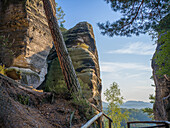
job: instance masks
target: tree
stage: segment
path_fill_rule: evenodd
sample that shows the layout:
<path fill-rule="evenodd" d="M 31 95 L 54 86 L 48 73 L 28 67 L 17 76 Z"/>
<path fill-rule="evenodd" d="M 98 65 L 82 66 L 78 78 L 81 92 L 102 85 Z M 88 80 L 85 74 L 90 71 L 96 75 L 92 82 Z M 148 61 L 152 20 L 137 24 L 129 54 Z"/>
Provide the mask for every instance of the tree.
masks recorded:
<path fill-rule="evenodd" d="M 145 113 L 147 113 L 148 117 L 152 119 L 153 121 L 154 119 L 154 115 L 153 108 L 145 108 L 141 110 Z M 150 103 L 154 105 L 155 101 L 155 95 L 154 94 L 150 94 L 149 97 Z M 156 86 L 152 84 L 151 86 L 155 88 Z M 152 75 L 150 79 L 153 79 L 153 77 Z"/>
<path fill-rule="evenodd" d="M 148 117 L 152 119 L 153 121 L 154 119 L 154 117 L 153 108 L 146 108 L 142 109 L 143 112 L 148 114 Z M 152 94 L 149 95 L 150 103 L 154 104 L 155 102 L 155 96 Z"/>
<path fill-rule="evenodd" d="M 62 8 L 60 7 L 62 6 L 58 6 L 57 2 L 56 5 L 56 16 L 58 20 L 60 27 L 64 28 L 62 27 L 64 27 L 63 23 L 65 23 L 65 22 L 64 18 L 65 14 Z"/>
<path fill-rule="evenodd" d="M 50 0 L 43 0 L 44 8 L 48 23 L 51 33 L 51 34 L 53 38 L 54 45 L 59 59 L 60 65 L 60 66 L 62 70 L 67 87 L 70 92 L 79 92 L 80 95 L 81 93 L 81 89 L 80 84 L 79 82 L 76 74 L 70 57 L 67 50 L 63 37 L 59 28 L 59 27 L 56 16 L 52 8 Z"/>
<path fill-rule="evenodd" d="M 170 13 L 170 1 L 168 0 L 105 0 L 106 2 L 111 4 L 111 6 L 112 10 L 116 12 L 119 11 L 122 15 L 122 17 L 118 20 L 112 23 L 111 24 L 108 20 L 106 23 L 98 23 L 99 28 L 102 30 L 101 34 L 106 35 L 111 36 L 111 37 L 115 35 L 118 36 L 130 36 L 133 34 L 137 35 L 141 34 L 145 34 L 147 32 L 155 30 L 158 31 L 158 29 L 160 30 L 162 29 L 157 27 L 161 19 Z M 168 24 L 170 21 L 167 20 Z"/>
<path fill-rule="evenodd" d="M 106 98 L 106 101 L 109 102 L 107 113 L 109 117 L 113 120 L 113 123 L 114 127 L 119 128 L 121 127 L 121 122 L 125 121 L 125 123 L 128 119 L 129 118 L 128 111 L 126 111 L 122 112 L 120 106 L 122 103 L 123 105 L 123 97 L 121 95 L 119 87 L 118 89 L 118 84 L 115 82 L 113 82 L 112 87 L 111 85 L 110 89 L 106 89 L 106 92 L 105 90 L 104 94 Z M 107 128 L 107 126 L 105 127 Z"/>

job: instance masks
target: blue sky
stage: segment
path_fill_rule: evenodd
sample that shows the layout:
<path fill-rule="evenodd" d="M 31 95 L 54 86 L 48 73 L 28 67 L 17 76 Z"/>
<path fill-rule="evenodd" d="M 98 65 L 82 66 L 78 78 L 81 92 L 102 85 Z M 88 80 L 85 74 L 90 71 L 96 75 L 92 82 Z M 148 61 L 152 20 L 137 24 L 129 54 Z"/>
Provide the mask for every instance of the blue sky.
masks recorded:
<path fill-rule="evenodd" d="M 154 41 L 152 41 L 150 36 L 146 35 L 128 37 L 110 37 L 101 35 L 99 29 L 97 25 L 98 22 L 104 22 L 108 20 L 112 22 L 120 18 L 121 15 L 112 11 L 109 4 L 108 4 L 103 0 L 57 0 L 56 2 L 60 5 L 66 14 L 65 18 L 66 22 L 65 21 L 64 25 L 67 29 L 71 28 L 80 22 L 85 21 L 89 22 L 93 27 L 98 51 L 101 74 L 103 88 L 103 92 L 114 82 L 118 83 L 121 90 L 121 94 L 125 99 L 125 101 L 129 100 L 148 101 L 149 94 L 154 94 L 154 88 L 150 85 L 154 83 L 150 78 L 152 74 L 151 66 L 151 59 L 155 49 Z M 104 97 L 102 93 L 102 98 L 104 101 Z"/>

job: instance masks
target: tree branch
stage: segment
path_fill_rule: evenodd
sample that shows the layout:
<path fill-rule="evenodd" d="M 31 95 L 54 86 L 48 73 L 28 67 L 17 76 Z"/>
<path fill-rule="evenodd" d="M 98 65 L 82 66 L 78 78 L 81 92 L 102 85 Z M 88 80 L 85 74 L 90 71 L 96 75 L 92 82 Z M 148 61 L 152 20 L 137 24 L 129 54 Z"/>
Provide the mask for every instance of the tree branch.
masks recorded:
<path fill-rule="evenodd" d="M 142 0 L 142 1 L 138 9 L 134 18 L 132 18 L 132 20 L 127 24 L 123 26 L 122 27 L 121 29 L 128 25 L 132 24 L 133 22 L 136 18 L 142 5 L 143 5 L 144 0 Z"/>

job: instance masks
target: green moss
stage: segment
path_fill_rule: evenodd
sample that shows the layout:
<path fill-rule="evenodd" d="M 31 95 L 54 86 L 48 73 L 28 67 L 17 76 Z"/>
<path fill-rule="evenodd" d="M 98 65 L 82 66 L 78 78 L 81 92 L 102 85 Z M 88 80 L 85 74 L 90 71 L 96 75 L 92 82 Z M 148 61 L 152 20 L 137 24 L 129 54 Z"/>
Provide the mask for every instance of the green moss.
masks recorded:
<path fill-rule="evenodd" d="M 82 91 L 83 98 L 84 96 L 87 100 L 88 99 L 92 97 L 92 92 L 88 84 L 83 82 L 80 78 L 78 78 Z"/>
<path fill-rule="evenodd" d="M 68 92 L 66 84 L 64 80 L 64 79 L 60 66 L 58 58 L 55 58 L 50 65 L 47 77 L 46 78 L 45 87 L 45 91 L 56 92 L 54 93 L 61 94 L 67 94 Z"/>
<path fill-rule="evenodd" d="M 157 69 L 156 73 L 159 77 L 163 77 L 163 75 L 168 75 L 166 76 L 170 77 L 170 71 L 169 69 L 170 61 L 169 57 L 170 59 L 170 31 L 166 31 L 166 32 L 164 31 L 161 37 L 158 41 L 160 43 L 160 47 L 158 53 L 157 51 L 154 57 L 155 61 L 158 66 L 158 71 Z"/>
<path fill-rule="evenodd" d="M 71 95 L 72 97 L 71 103 L 74 105 L 75 105 L 79 112 L 82 117 L 86 117 L 84 118 L 88 120 L 91 119 L 94 115 L 93 110 L 89 103 L 87 99 L 91 98 L 92 97 L 92 93 L 89 86 L 87 85 L 89 84 L 84 83 L 80 78 L 79 80 L 82 91 L 82 93 L 83 97 L 77 97 L 80 95 L 76 93 L 74 93 Z"/>
<path fill-rule="evenodd" d="M 29 105 L 29 101 L 30 97 L 28 96 L 18 94 L 17 97 L 17 101 L 24 105 Z"/>
<path fill-rule="evenodd" d="M 91 119 L 94 115 L 94 113 L 92 112 L 94 112 L 92 108 L 86 98 L 80 97 L 78 98 L 77 96 L 79 95 L 75 93 L 73 94 L 72 95 L 71 105 L 72 103 L 79 112 L 80 116 L 84 118 L 84 116 L 86 120 L 87 120 Z"/>

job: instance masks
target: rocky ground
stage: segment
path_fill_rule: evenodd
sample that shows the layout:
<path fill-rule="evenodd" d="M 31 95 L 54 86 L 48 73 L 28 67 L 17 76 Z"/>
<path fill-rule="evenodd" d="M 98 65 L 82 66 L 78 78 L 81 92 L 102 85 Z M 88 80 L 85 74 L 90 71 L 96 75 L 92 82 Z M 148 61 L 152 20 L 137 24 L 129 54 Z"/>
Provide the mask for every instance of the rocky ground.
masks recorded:
<path fill-rule="evenodd" d="M 85 118 L 82 117 L 78 110 L 76 110 L 76 106 L 71 103 L 69 98 L 65 96 L 57 95 L 47 92 L 39 92 L 35 90 L 33 90 L 25 86 L 25 87 L 11 79 L 0 74 L 0 127 L 3 128 L 30 128 L 34 127 L 49 128 L 67 128 L 71 126 L 76 128 L 81 127 L 82 124 L 86 122 Z M 71 115 L 73 115 L 73 117 L 71 120 Z"/>

